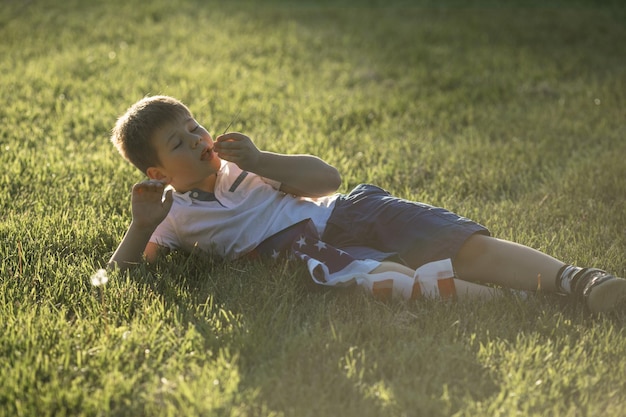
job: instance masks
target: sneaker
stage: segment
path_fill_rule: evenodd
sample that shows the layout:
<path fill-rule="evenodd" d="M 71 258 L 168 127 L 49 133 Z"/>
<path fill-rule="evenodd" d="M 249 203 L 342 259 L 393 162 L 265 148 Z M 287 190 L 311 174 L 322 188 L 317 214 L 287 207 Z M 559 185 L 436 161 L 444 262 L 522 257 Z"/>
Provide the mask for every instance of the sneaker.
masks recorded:
<path fill-rule="evenodd" d="M 602 313 L 613 309 L 626 300 L 626 280 L 609 274 L 599 269 L 591 268 L 581 270 L 575 282 L 573 294 L 582 299 L 591 313 Z"/>

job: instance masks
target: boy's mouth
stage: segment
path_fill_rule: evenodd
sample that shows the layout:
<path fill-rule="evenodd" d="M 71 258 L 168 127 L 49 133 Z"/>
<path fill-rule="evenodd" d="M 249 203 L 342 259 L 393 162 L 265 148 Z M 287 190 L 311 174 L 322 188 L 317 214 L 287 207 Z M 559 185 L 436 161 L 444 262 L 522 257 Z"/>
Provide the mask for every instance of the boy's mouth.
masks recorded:
<path fill-rule="evenodd" d="M 212 159 L 213 153 L 213 148 L 206 147 L 208 148 L 204 149 L 201 155 L 201 160 L 208 160 Z"/>

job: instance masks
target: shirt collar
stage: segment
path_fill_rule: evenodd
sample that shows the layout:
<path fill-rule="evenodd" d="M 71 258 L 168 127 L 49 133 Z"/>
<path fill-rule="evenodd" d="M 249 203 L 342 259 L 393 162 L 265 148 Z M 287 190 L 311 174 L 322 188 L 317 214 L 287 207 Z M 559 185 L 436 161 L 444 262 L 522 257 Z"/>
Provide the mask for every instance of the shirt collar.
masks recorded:
<path fill-rule="evenodd" d="M 184 204 L 190 206 L 194 204 L 194 202 L 216 202 L 222 205 L 222 204 L 217 198 L 214 193 L 203 191 L 199 189 L 193 189 L 184 193 L 180 193 L 176 192 L 175 194 L 178 200 Z"/>
<path fill-rule="evenodd" d="M 202 201 L 217 201 L 217 199 L 214 193 L 212 192 L 208 192 L 198 189 L 192 189 L 187 193 L 192 199 Z"/>

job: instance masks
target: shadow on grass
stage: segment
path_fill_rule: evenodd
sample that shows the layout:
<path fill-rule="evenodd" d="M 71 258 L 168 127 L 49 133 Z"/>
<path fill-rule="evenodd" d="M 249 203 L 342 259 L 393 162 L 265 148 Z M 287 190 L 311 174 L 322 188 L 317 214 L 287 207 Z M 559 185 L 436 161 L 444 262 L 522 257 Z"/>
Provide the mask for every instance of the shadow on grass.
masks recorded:
<path fill-rule="evenodd" d="M 594 319 L 583 314 L 582 310 L 561 297 L 542 295 L 523 301 L 516 298 L 495 300 L 483 303 L 473 302 L 448 303 L 431 301 L 383 303 L 373 299 L 357 288 L 341 289 L 324 289 L 311 284 L 303 266 L 289 262 L 249 261 L 225 262 L 196 255 L 174 254 L 157 266 L 145 282 L 162 296 L 166 308 L 177 310 L 182 326 L 194 326 L 204 339 L 206 347 L 214 350 L 225 349 L 236 354 L 242 392 L 255 393 L 256 405 L 293 415 L 314 412 L 319 414 L 343 412 L 347 415 L 378 416 L 416 410 L 425 415 L 450 415 L 462 409 L 468 402 L 479 403 L 488 400 L 499 393 L 498 369 L 479 355 L 481 348 L 495 341 L 513 346 L 522 334 L 552 341 L 594 325 Z M 227 328 L 228 332 L 216 334 L 216 329 Z M 623 322 L 624 315 L 617 314 L 614 319 Z"/>

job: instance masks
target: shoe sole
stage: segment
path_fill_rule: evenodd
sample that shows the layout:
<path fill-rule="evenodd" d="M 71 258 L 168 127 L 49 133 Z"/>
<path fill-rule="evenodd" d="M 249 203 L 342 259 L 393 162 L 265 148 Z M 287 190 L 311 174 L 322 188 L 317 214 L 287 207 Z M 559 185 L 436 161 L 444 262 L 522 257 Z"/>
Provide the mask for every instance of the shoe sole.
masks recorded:
<path fill-rule="evenodd" d="M 587 306 L 592 313 L 602 313 L 612 310 L 622 302 L 626 301 L 626 279 L 617 278 L 608 280 L 593 287 L 587 298 Z"/>

